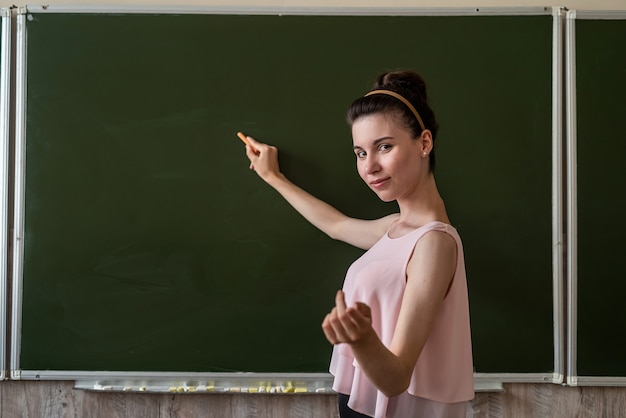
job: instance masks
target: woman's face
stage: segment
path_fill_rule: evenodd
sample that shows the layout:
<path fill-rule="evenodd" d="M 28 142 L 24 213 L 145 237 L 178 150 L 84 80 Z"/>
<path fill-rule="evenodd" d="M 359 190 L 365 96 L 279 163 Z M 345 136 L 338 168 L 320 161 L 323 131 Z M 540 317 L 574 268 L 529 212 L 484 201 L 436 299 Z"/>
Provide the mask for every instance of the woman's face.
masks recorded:
<path fill-rule="evenodd" d="M 422 140 L 423 134 L 418 139 L 413 139 L 410 131 L 401 124 L 393 115 L 380 113 L 365 116 L 358 119 L 352 124 L 353 145 L 357 163 L 357 169 L 360 176 L 371 189 L 384 201 L 392 201 L 400 198 L 407 197 L 417 190 L 423 176 L 429 174 L 428 163 L 429 142 Z"/>

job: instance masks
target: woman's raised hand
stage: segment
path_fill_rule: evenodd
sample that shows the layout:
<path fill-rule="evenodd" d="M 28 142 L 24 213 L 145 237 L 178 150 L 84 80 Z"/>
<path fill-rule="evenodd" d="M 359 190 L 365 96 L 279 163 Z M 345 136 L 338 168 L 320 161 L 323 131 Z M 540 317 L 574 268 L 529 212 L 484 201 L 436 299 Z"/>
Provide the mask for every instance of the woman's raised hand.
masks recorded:
<path fill-rule="evenodd" d="M 251 145 L 246 145 L 246 154 L 250 161 L 250 169 L 255 171 L 261 178 L 267 181 L 273 176 L 277 176 L 280 174 L 280 170 L 278 160 L 278 150 L 276 147 L 256 141 L 253 137 L 247 136 L 248 140 Z"/>

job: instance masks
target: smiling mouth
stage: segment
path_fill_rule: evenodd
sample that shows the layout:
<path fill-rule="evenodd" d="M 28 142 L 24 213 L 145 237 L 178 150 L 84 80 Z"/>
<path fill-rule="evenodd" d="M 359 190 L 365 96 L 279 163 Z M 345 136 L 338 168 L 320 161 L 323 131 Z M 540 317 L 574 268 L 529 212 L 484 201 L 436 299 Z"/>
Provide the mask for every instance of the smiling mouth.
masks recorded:
<path fill-rule="evenodd" d="M 370 183 L 371 187 L 376 188 L 378 188 L 385 184 L 389 179 L 390 178 L 386 178 L 382 179 L 378 179 L 371 182 Z"/>

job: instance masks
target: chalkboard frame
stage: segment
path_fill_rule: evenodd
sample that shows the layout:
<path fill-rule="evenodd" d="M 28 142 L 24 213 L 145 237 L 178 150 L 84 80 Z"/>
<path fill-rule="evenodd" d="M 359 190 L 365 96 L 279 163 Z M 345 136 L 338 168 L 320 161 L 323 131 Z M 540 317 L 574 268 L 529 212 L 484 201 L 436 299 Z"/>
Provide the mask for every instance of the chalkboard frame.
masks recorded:
<path fill-rule="evenodd" d="M 578 177 L 577 152 L 577 112 L 576 99 L 577 95 L 576 80 L 576 20 L 582 19 L 591 20 L 626 20 L 626 11 L 571 10 L 566 13 L 565 31 L 566 35 L 566 78 L 565 82 L 566 92 L 566 138 L 567 202 L 567 279 L 567 341 L 567 384 L 574 386 L 626 386 L 626 376 L 586 376 L 578 374 L 578 271 L 578 195 L 577 191 Z"/>
<path fill-rule="evenodd" d="M 7 345 L 7 317 L 9 310 L 7 265 L 8 259 L 8 220 L 9 206 L 8 202 L 9 176 L 9 148 L 10 100 L 10 91 L 11 45 L 11 9 L 0 9 L 1 22 L 0 35 L 0 149 L 0 232 L 1 239 L 0 250 L 0 302 L 3 308 L 0 314 L 0 380 L 5 378 L 6 373 Z"/>
<path fill-rule="evenodd" d="M 29 6 L 18 9 L 16 105 L 16 168 L 15 185 L 16 197 L 14 250 L 14 265 L 11 366 L 11 378 L 16 379 L 76 379 L 86 383 L 80 387 L 97 390 L 105 388 L 138 390 L 130 383 L 139 381 L 162 382 L 162 386 L 151 384 L 151 388 L 162 390 L 172 381 L 175 387 L 183 387 L 189 379 L 224 382 L 235 380 L 247 384 L 252 380 L 284 382 L 288 380 L 304 379 L 311 389 L 326 390 L 331 378 L 329 374 L 292 375 L 288 374 L 251 374 L 177 373 L 93 372 L 20 370 L 19 363 L 20 344 L 21 276 L 23 253 L 21 238 L 23 231 L 24 166 L 23 161 L 25 136 L 26 42 L 26 22 L 28 12 L 45 13 L 150 13 L 163 14 L 176 13 L 225 14 L 318 15 L 451 16 L 500 16 L 553 15 L 552 94 L 552 199 L 553 203 L 552 224 L 554 365 L 554 373 L 509 373 L 505 374 L 475 373 L 475 383 L 479 391 L 481 387 L 499 388 L 498 384 L 504 382 L 545 382 L 562 383 L 564 355 L 563 302 L 562 215 L 562 135 L 561 131 L 562 113 L 561 93 L 562 89 L 562 8 L 470 8 L 440 9 L 406 8 L 398 9 L 364 8 L 325 9 L 311 8 L 182 8 L 176 7 L 144 8 L 120 7 L 108 8 L 60 6 Z M 108 379 L 110 384 L 101 385 L 102 379 Z"/>

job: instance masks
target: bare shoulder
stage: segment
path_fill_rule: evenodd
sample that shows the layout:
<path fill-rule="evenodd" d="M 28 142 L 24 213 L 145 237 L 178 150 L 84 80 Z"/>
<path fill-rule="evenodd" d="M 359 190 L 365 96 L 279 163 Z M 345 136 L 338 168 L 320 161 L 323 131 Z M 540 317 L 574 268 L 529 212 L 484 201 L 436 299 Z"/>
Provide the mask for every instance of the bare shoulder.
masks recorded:
<path fill-rule="evenodd" d="M 445 270 L 456 266 L 457 250 L 457 244 L 455 238 L 446 232 L 434 230 L 426 233 L 418 241 L 415 246 L 414 252 L 409 262 L 409 267 L 424 269 L 432 271 L 442 268 Z"/>
<path fill-rule="evenodd" d="M 430 315 L 434 315 L 437 305 L 445 298 L 457 268 L 457 250 L 456 243 L 453 237 L 443 231 L 429 231 L 417 243 L 407 266 L 407 297 L 410 298 L 409 304 L 431 304 Z"/>
<path fill-rule="evenodd" d="M 436 230 L 432 230 L 427 232 L 420 238 L 416 244 L 416 248 L 419 246 L 424 247 L 446 251 L 451 251 L 456 252 L 457 243 L 454 237 L 448 233 L 443 231 Z"/>

